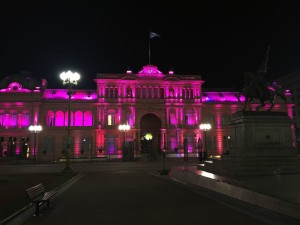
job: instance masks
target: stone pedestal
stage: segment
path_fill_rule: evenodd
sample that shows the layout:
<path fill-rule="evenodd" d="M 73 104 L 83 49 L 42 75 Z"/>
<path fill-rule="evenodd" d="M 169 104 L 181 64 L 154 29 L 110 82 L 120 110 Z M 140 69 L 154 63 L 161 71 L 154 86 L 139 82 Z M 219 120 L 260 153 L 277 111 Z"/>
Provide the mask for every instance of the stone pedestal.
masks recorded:
<path fill-rule="evenodd" d="M 285 112 L 259 112 L 247 111 L 245 112 L 238 112 L 233 115 L 231 122 L 232 135 L 230 141 L 229 154 L 223 155 L 220 160 L 216 160 L 208 161 L 203 164 L 198 165 L 199 169 L 226 175 L 234 176 L 247 175 L 260 175 L 283 174 L 300 174 L 300 158 L 297 154 L 296 150 L 293 146 L 292 137 L 292 121 Z"/>

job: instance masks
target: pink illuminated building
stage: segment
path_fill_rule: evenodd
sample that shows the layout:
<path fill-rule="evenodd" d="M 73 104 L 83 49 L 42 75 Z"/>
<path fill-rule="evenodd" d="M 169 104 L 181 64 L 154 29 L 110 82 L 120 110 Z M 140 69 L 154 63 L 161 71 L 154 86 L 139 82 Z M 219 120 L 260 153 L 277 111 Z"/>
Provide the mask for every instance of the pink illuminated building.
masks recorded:
<path fill-rule="evenodd" d="M 205 82 L 200 75 L 178 75 L 175 71 L 161 72 L 155 65 L 146 65 L 137 73 L 128 70 L 123 74 L 98 74 L 94 80 L 97 85 L 97 90 L 79 90 L 74 87 L 72 91 L 71 102 L 71 148 L 70 157 L 75 158 L 97 158 L 105 156 L 112 158 L 139 158 L 150 153 L 158 157 L 164 149 L 169 157 L 183 157 L 187 150 L 188 157 L 197 157 L 198 140 L 204 140 L 203 132 L 199 128 L 200 123 L 210 123 L 212 128 L 207 134 L 206 143 L 210 155 L 221 155 L 225 149 L 227 137 L 232 135 L 229 124 L 232 114 L 243 109 L 244 98 L 239 101 L 238 92 L 222 91 L 204 91 L 202 87 Z M 2 158 L 16 157 L 21 158 L 32 158 L 35 151 L 36 159 L 40 161 L 58 161 L 64 157 L 67 141 L 68 113 L 68 89 L 47 89 L 47 80 L 37 81 L 30 74 L 22 72 L 2 79 L 0 85 L 0 136 L 1 140 L 0 153 Z M 291 118 L 293 103 L 286 103 L 277 101 L 272 111 L 286 111 Z M 33 134 L 27 129 L 31 125 L 42 125 L 43 129 L 37 136 L 36 152 L 33 148 Z M 117 128 L 121 124 L 127 124 L 131 127 L 125 134 Z M 247 110 L 255 110 L 258 103 L 254 102 L 248 105 Z M 152 134 L 151 147 L 144 136 L 148 133 Z M 271 105 L 267 104 L 265 110 Z"/>

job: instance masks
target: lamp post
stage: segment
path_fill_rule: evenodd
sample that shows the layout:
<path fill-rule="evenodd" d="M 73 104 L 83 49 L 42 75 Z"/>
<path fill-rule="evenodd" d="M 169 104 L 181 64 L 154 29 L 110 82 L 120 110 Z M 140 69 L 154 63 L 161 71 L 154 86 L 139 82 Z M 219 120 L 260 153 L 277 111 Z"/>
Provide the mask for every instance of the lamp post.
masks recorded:
<path fill-rule="evenodd" d="M 201 162 L 202 162 L 203 158 L 203 154 L 202 156 L 203 151 L 202 142 L 201 138 L 198 138 L 198 142 L 197 146 L 198 152 L 198 161 Z"/>
<path fill-rule="evenodd" d="M 33 133 L 34 135 L 34 144 L 33 159 L 33 163 L 36 163 L 36 138 L 37 132 L 38 134 L 41 130 L 42 132 L 42 126 L 40 125 L 33 125 L 29 126 L 29 131 Z"/>
<path fill-rule="evenodd" d="M 70 166 L 70 160 L 69 153 L 71 146 L 71 99 L 72 89 L 73 85 L 77 85 L 77 81 L 80 79 L 80 75 L 78 73 L 74 72 L 74 73 L 69 70 L 70 71 L 64 72 L 63 71 L 60 75 L 60 77 L 63 81 L 63 83 L 68 89 L 68 119 L 67 146 L 65 153 L 66 159 L 65 167 L 63 171 L 64 172 L 72 172 L 72 170 Z"/>
<path fill-rule="evenodd" d="M 200 130 L 204 132 L 205 145 L 204 158 L 203 156 L 204 160 L 207 158 L 207 152 L 208 154 L 207 147 L 207 141 L 206 132 L 210 130 L 211 128 L 211 126 L 208 122 L 207 124 L 200 124 Z"/>
<path fill-rule="evenodd" d="M 162 149 L 163 163 L 163 175 L 167 175 L 165 163 L 166 151 L 166 149 L 164 148 Z"/>
<path fill-rule="evenodd" d="M 120 131 L 124 133 L 123 138 L 123 151 L 122 149 L 123 153 L 122 156 L 123 161 L 126 160 L 125 153 L 125 149 L 126 133 L 129 129 L 130 131 L 130 125 L 126 124 L 120 124 L 118 128 Z"/>
<path fill-rule="evenodd" d="M 148 160 L 148 161 L 152 161 L 153 154 L 152 151 L 152 146 L 150 145 L 151 143 L 153 137 L 151 133 L 147 133 L 145 136 L 145 138 L 147 141 L 147 149 L 149 153 Z M 150 148 L 149 150 L 149 145 L 150 147 Z"/>

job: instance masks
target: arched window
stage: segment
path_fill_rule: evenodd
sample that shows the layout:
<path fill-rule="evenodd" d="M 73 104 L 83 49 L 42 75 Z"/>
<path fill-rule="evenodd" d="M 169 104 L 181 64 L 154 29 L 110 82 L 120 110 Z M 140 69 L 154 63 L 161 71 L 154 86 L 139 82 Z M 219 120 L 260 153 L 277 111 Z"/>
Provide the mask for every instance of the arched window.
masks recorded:
<path fill-rule="evenodd" d="M 55 119 L 54 112 L 52 111 L 48 111 L 46 116 L 46 120 L 45 122 L 46 124 L 44 125 L 49 126 L 54 126 L 55 124 Z"/>
<path fill-rule="evenodd" d="M 76 111 L 75 114 L 75 122 L 74 120 L 75 126 L 83 126 L 83 113 L 80 111 Z"/>
<path fill-rule="evenodd" d="M 58 111 L 56 112 L 55 121 L 55 126 L 64 126 L 64 113 L 62 111 Z"/>
<path fill-rule="evenodd" d="M 84 126 L 92 126 L 93 124 L 93 116 L 91 112 L 90 111 L 86 111 L 85 113 L 84 111 Z"/>
<path fill-rule="evenodd" d="M 69 126 L 68 119 L 69 119 L 68 112 L 66 112 L 65 115 L 65 121 L 64 119 L 65 123 L 65 126 Z M 71 120 L 70 126 L 74 126 L 74 114 L 71 110 L 71 115 L 70 122 Z"/>

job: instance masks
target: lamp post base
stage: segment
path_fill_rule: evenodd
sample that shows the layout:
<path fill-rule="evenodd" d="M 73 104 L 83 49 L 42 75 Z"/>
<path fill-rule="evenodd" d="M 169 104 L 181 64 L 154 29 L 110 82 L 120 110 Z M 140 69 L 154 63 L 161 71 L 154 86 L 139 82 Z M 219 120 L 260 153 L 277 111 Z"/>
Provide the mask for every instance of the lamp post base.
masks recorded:
<path fill-rule="evenodd" d="M 73 171 L 71 167 L 70 166 L 66 166 L 63 170 L 63 173 L 72 173 Z"/>
<path fill-rule="evenodd" d="M 73 171 L 71 167 L 70 166 L 70 160 L 67 156 L 66 161 L 65 168 L 63 169 L 63 173 L 72 173 Z"/>

